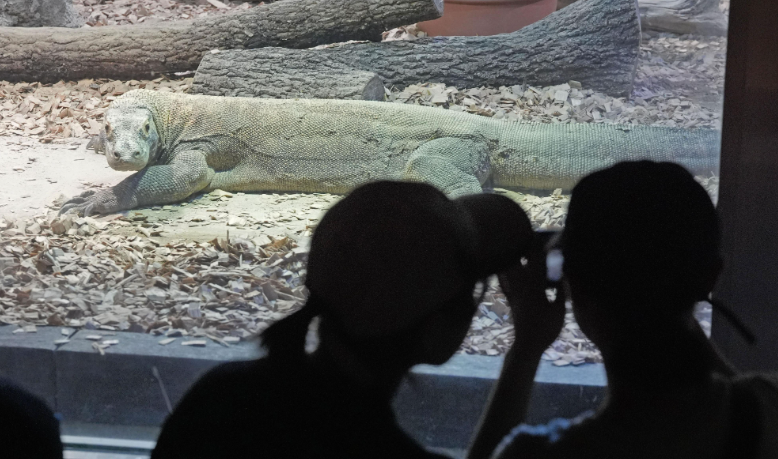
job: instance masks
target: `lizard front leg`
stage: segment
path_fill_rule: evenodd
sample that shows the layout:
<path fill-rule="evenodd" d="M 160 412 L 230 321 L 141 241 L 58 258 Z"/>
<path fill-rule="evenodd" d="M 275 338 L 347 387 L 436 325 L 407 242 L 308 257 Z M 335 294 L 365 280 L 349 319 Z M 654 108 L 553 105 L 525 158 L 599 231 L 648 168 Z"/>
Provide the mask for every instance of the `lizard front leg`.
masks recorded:
<path fill-rule="evenodd" d="M 478 194 L 482 192 L 482 184 L 489 175 L 488 148 L 485 143 L 465 139 L 449 138 L 439 138 L 427 142 L 419 147 L 412 153 L 407 162 L 402 176 L 404 180 L 425 182 L 436 187 L 442 191 L 451 199 L 470 194 Z"/>
<path fill-rule="evenodd" d="M 82 215 L 111 213 L 134 208 L 140 206 L 171 203 L 179 201 L 206 187 L 214 175 L 214 170 L 208 166 L 203 151 L 186 151 L 176 155 L 169 164 L 149 166 L 133 174 L 110 189 L 98 191 L 88 191 L 66 202 L 60 210 L 60 214 L 73 210 Z"/>

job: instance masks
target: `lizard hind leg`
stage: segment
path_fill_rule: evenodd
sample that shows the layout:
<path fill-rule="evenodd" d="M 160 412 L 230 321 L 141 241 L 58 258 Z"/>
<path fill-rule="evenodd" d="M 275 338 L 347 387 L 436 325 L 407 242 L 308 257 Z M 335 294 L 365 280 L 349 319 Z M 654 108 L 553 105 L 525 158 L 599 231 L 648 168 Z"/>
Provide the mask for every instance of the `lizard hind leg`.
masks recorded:
<path fill-rule="evenodd" d="M 442 191 L 451 199 L 466 195 L 483 193 L 482 185 L 488 178 L 490 174 L 488 156 L 488 147 L 485 143 L 466 139 L 448 138 L 441 138 L 426 142 L 414 151 L 407 161 L 402 177 L 405 180 L 423 182 L 433 185 Z"/>

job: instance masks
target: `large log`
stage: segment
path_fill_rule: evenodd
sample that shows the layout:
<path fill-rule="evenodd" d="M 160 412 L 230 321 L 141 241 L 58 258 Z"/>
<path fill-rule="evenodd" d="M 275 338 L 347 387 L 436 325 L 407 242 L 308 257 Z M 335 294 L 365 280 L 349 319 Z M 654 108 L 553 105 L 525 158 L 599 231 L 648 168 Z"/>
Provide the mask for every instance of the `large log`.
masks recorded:
<path fill-rule="evenodd" d="M 719 0 L 640 0 L 639 4 L 642 24 L 645 29 L 682 34 L 693 34 L 719 36 L 726 36 L 728 27 L 728 19 L 719 8 Z"/>
<path fill-rule="evenodd" d="M 304 48 L 326 43 L 350 40 L 380 40 L 383 31 L 405 24 L 439 17 L 442 12 L 441 0 L 284 0 L 237 13 L 215 16 L 189 21 L 79 29 L 45 28 L 0 28 L 0 80 L 54 82 L 62 79 L 99 78 L 132 79 L 149 78 L 155 74 L 195 70 L 204 54 L 214 49 L 245 49 L 273 46 Z"/>
<path fill-rule="evenodd" d="M 377 43 L 345 44 L 317 49 L 295 50 L 272 49 L 236 50 L 206 55 L 195 76 L 193 91 L 226 95 L 231 91 L 226 88 L 261 86 L 270 78 L 277 79 L 284 74 L 292 81 L 300 67 L 326 75 L 335 62 L 352 69 L 377 73 L 387 85 L 401 87 L 420 82 L 439 82 L 460 87 L 477 87 L 483 85 L 554 85 L 576 80 L 586 87 L 618 96 L 630 96 L 639 53 L 640 29 L 635 0 L 582 0 L 514 33 L 484 37 L 438 37 L 431 39 Z M 326 91 L 320 90 L 315 79 L 308 79 L 295 89 L 324 98 Z M 272 77 L 262 74 L 261 69 L 273 67 Z"/>
<path fill-rule="evenodd" d="M 309 68 L 305 62 L 286 60 L 288 50 L 283 48 L 270 48 L 271 52 L 265 54 L 265 58 L 260 60 L 253 59 L 247 62 L 238 62 L 244 55 L 232 56 L 234 66 L 227 68 L 221 67 L 221 60 L 204 59 L 199 68 L 192 92 L 208 95 L 239 97 L 304 98 L 348 99 L 367 100 L 384 100 L 385 90 L 383 81 L 377 74 L 352 68 L 339 62 L 326 62 L 315 68 Z"/>
<path fill-rule="evenodd" d="M 80 27 L 85 23 L 73 6 L 71 0 L 0 0 L 0 27 Z"/>

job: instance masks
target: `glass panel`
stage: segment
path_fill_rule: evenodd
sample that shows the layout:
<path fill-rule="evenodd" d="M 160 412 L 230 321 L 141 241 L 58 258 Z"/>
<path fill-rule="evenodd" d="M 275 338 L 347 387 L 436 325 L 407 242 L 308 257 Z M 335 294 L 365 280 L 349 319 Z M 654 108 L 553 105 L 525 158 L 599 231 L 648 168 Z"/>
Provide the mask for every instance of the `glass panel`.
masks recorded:
<path fill-rule="evenodd" d="M 309 294 L 302 284 L 310 235 L 326 210 L 341 198 L 338 190 L 283 171 L 274 191 L 261 192 L 242 186 L 182 196 L 179 202 L 156 202 L 89 217 L 56 214 L 62 204 L 82 192 L 102 193 L 128 176 L 127 170 L 112 170 L 98 152 L 107 109 L 129 91 L 139 89 L 167 94 L 196 93 L 194 67 L 178 72 L 147 71 L 154 77 L 111 79 L 100 75 L 60 81 L 0 81 L 0 270 L 0 318 L 7 348 L 36 347 L 68 355 L 91 384 L 69 405 L 56 407 L 69 423 L 156 426 L 190 383 L 217 361 L 252 357 L 257 352 L 250 338 L 301 306 Z M 594 14 L 605 2 L 592 0 L 564 1 L 554 2 L 516 2 L 527 10 L 498 13 L 522 16 L 529 28 L 499 39 L 512 44 L 484 61 L 474 50 L 483 43 L 474 38 L 453 38 L 466 44 L 445 54 L 446 63 L 408 57 L 394 60 L 398 74 L 422 76 L 409 84 L 385 70 L 374 70 L 384 80 L 386 104 L 429 106 L 428 128 L 444 110 L 488 120 L 495 135 L 513 136 L 520 123 L 532 122 L 561 128 L 537 143 L 537 148 L 559 148 L 563 125 L 646 126 L 684 131 L 633 131 L 636 152 L 652 150 L 665 134 L 696 136 L 720 128 L 725 64 L 727 0 L 640 1 L 643 26 L 641 39 L 597 53 L 592 48 L 580 55 L 554 54 L 554 47 L 574 39 L 573 34 L 554 35 L 555 28 L 542 29 L 564 14 Z M 130 29 L 140 23 L 175 22 L 233 14 L 247 14 L 274 4 L 121 0 L 74 0 L 75 10 L 86 24 L 80 29 L 120 26 Z M 528 180 L 478 176 L 485 188 L 518 201 L 539 231 L 563 229 L 571 185 L 587 170 L 580 169 L 563 179 L 554 175 Z M 486 356 L 503 355 L 514 340 L 508 305 L 492 279 L 459 353 Z M 105 413 L 96 407 L 88 413 L 75 409 L 94 395 L 95 404 L 108 403 L 100 394 L 100 384 L 112 384 L 111 359 L 93 360 L 94 356 L 125 356 L 136 354 L 148 359 L 141 375 L 123 388 L 142 386 L 146 392 L 135 418 Z M 543 358 L 558 367 L 602 362 L 599 351 L 585 338 L 569 312 L 563 332 Z M 382 35 L 385 42 L 408 41 L 420 46 L 443 46 L 449 39 L 429 36 L 444 32 L 430 21 L 389 30 Z M 522 69 L 522 62 L 500 63 L 525 50 L 517 46 L 521 34 L 544 33 L 536 68 Z M 315 78 L 289 80 L 294 94 L 326 96 Z M 163 362 L 166 356 L 209 363 L 193 365 L 182 378 Z M 696 177 L 716 200 L 719 178 L 709 169 Z M 381 47 L 350 43 L 365 50 L 361 58 L 379 67 Z M 608 26 L 566 22 L 558 27 L 581 27 L 587 34 L 607 33 Z M 710 306 L 701 304 L 697 316 L 709 333 Z M 615 131 L 602 130 L 588 137 L 597 146 Z M 40 385 L 30 389 L 51 401 L 53 389 Z M 11 368 L 6 373 L 26 383 L 34 377 Z M 459 3 L 451 0 L 445 18 L 456 18 Z M 318 72 L 312 61 L 302 61 L 302 71 Z M 383 138 L 359 138 L 360 143 L 383 142 Z M 572 159 L 568 157 L 555 172 L 562 174 Z M 706 154 L 718 158 L 718 141 Z M 498 21 L 459 25 L 467 29 Z M 336 61 L 338 47 L 325 50 Z M 265 136 L 281 142 L 286 133 Z M 153 409 L 141 405 L 156 396 Z M 472 36 L 512 30 L 479 31 Z M 608 162 L 587 164 L 589 171 Z M 54 65 L 49 80 L 59 80 Z M 515 30 L 525 23 L 508 21 Z M 560 82 L 558 74 L 575 76 Z M 508 173 L 491 165 L 497 175 Z M 310 165 L 308 175 L 320 171 Z"/>

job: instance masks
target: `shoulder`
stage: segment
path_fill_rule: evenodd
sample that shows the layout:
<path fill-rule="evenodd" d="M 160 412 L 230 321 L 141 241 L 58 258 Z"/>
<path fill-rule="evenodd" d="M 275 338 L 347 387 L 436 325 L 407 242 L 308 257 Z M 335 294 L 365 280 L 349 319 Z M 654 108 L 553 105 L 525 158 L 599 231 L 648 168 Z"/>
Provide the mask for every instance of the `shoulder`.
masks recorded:
<path fill-rule="evenodd" d="M 0 378 L 0 418 L 4 427 L 0 431 L 0 442 L 3 446 L 3 452 L 10 457 L 62 458 L 62 452 L 60 437 L 59 424 L 52 411 L 42 400 L 7 380 Z"/>
<path fill-rule="evenodd" d="M 755 415 L 764 425 L 778 426 L 778 373 L 773 372 L 771 373 L 749 373 L 737 376 L 732 380 L 733 392 L 733 397 L 736 409 L 740 409 L 743 414 Z"/>
<path fill-rule="evenodd" d="M 248 402 L 259 394 L 263 393 L 271 370 L 265 359 L 251 361 L 229 362 L 216 366 L 203 375 L 186 393 L 176 410 L 217 410 L 226 409 L 233 403 Z"/>
<path fill-rule="evenodd" d="M 740 409 L 743 413 L 757 413 L 760 418 L 767 419 L 778 424 L 778 373 L 747 373 L 749 374 L 738 375 L 731 380 L 733 401 L 736 409 Z"/>
<path fill-rule="evenodd" d="M 9 414 L 12 414 L 21 419 L 26 420 L 34 420 L 38 423 L 40 419 L 50 419 L 52 423 L 56 423 L 53 413 L 49 407 L 40 399 L 8 380 L 0 378 L 0 407 L 4 413 L 7 420 Z"/>
<path fill-rule="evenodd" d="M 255 427 L 260 429 L 262 423 L 268 417 L 262 416 L 264 401 L 274 396 L 267 390 L 264 376 L 266 364 L 263 360 L 242 362 L 232 362 L 219 365 L 206 373 L 190 388 L 166 420 L 163 426 L 153 456 L 154 458 L 193 457 L 203 457 L 212 442 L 197 447 L 197 442 L 188 441 L 192 438 L 219 438 L 218 447 L 229 442 L 237 433 Z"/>
<path fill-rule="evenodd" d="M 736 387 L 746 387 L 764 391 L 768 393 L 773 393 L 778 394 L 778 372 L 767 372 L 763 373 L 748 373 L 737 376 L 733 378 L 733 382 Z"/>
<path fill-rule="evenodd" d="M 503 440 L 494 452 L 493 459 L 509 459 L 523 457 L 542 458 L 565 457 L 571 434 L 580 429 L 595 415 L 591 410 L 571 419 L 561 418 L 554 419 L 547 424 L 535 425 L 523 424 L 513 429 Z"/>
<path fill-rule="evenodd" d="M 222 383 L 226 381 L 235 381 L 242 382 L 246 380 L 261 378 L 271 369 L 267 359 L 260 359 L 256 360 L 227 362 L 214 367 L 204 374 L 193 387 L 218 383 Z"/>

